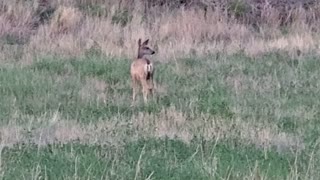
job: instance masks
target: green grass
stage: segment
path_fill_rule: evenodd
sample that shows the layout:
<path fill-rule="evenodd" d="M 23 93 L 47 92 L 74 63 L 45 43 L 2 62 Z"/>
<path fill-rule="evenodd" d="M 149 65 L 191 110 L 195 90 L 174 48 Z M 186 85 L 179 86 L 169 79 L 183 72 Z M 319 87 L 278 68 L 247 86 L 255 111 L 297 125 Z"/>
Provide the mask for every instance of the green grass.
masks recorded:
<path fill-rule="evenodd" d="M 294 160 L 294 156 L 280 155 L 272 151 L 263 152 L 258 150 L 253 147 L 243 147 L 239 149 L 230 145 L 226 142 L 217 144 L 213 142 L 193 142 L 189 145 L 177 140 L 142 139 L 135 142 L 130 142 L 121 148 L 109 146 L 89 146 L 76 144 L 60 145 L 55 145 L 37 148 L 35 145 L 21 146 L 22 151 L 17 149 L 13 150 L 7 149 L 3 150 L 2 157 L 4 164 L 4 176 L 10 179 L 20 179 L 24 177 L 32 177 L 36 178 L 41 177 L 47 179 L 69 179 L 78 177 L 81 179 L 99 179 L 103 178 L 112 179 L 132 179 L 136 177 L 139 179 L 145 179 L 150 176 L 153 179 L 195 179 L 232 178 L 230 179 L 249 177 L 258 172 L 260 176 L 265 176 L 275 179 L 283 179 L 289 172 Z"/>
<path fill-rule="evenodd" d="M 130 80 L 129 71 L 130 61 L 125 59 L 103 59 L 99 58 L 83 59 L 50 59 L 42 59 L 31 66 L 21 69 L 16 68 L 9 70 L 2 71 L 1 90 L 2 96 L 11 97 L 9 100 L 16 99 L 18 108 L 23 114 L 38 115 L 42 113 L 53 112 L 58 109 L 65 117 L 74 118 L 83 122 L 96 120 L 100 117 L 109 117 L 117 113 L 132 115 L 132 108 L 128 102 L 131 98 Z M 203 67 L 198 66 L 198 70 L 193 72 L 192 67 L 189 65 L 193 60 L 188 59 L 186 65 L 181 67 L 181 71 L 186 72 L 186 74 L 177 74 L 180 72 L 175 72 L 173 64 L 159 65 L 157 72 L 156 80 L 164 84 L 169 87 L 167 94 L 159 94 L 157 102 L 145 107 L 139 106 L 135 109 L 140 110 L 146 109 L 150 112 L 157 112 L 164 106 L 168 106 L 173 105 L 184 111 L 191 110 L 231 117 L 232 113 L 229 108 L 230 101 L 227 88 L 222 82 L 223 74 L 219 73 L 206 74 L 206 72 L 201 72 Z M 83 103 L 79 98 L 78 93 L 85 84 L 88 76 L 105 82 L 109 86 L 108 90 L 108 100 L 107 105 L 101 105 L 92 101 Z M 191 107 L 189 103 L 191 100 L 199 102 Z M 206 78 L 204 82 L 199 82 L 199 78 Z M 10 118 L 4 114 L 0 114 L 4 118 Z M 120 103 L 118 99 L 124 100 Z M 217 75 L 219 79 L 216 79 Z"/>
<path fill-rule="evenodd" d="M 129 70 L 131 59 L 111 58 L 95 55 L 70 59 L 63 59 L 56 57 L 39 58 L 29 66 L 22 67 L 16 66 L 0 68 L 0 114 L 1 124 L 0 141 L 4 148 L 0 157 L 0 174 L 3 179 L 35 179 L 39 177 L 51 179 L 71 179 L 77 176 L 81 179 L 132 179 L 136 176 L 140 179 L 145 179 L 149 176 L 153 179 L 240 179 L 259 176 L 269 179 L 292 179 L 298 177 L 302 179 L 319 179 L 320 153 L 318 149 L 320 116 L 320 87 L 320 65 L 318 56 L 309 55 L 295 60 L 284 54 L 272 53 L 253 59 L 240 54 L 228 56 L 197 58 L 186 58 L 166 63 L 156 63 L 155 80 L 157 84 L 156 98 L 144 106 L 141 93 L 138 104 L 131 108 L 131 94 Z M 45 146 L 38 149 L 37 144 L 42 140 Z M 136 169 L 141 154 L 140 169 Z M 17 143 L 12 148 L 10 143 Z"/>

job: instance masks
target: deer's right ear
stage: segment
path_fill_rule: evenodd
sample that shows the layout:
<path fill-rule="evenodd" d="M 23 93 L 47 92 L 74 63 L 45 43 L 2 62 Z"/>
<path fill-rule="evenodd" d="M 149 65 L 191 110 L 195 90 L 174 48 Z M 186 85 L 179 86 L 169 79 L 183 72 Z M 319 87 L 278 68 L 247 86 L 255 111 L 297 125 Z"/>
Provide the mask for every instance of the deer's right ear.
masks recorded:
<path fill-rule="evenodd" d="M 139 37 L 138 44 L 140 47 L 141 45 L 141 39 Z"/>
<path fill-rule="evenodd" d="M 142 44 L 144 46 L 148 45 L 149 39 L 145 40 Z"/>

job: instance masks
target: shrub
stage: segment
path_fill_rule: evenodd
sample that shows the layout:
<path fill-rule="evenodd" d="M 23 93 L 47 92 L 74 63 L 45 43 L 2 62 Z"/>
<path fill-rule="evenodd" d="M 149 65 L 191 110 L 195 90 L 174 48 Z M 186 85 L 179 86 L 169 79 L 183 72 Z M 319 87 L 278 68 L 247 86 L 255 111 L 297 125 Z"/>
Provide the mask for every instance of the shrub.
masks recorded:
<path fill-rule="evenodd" d="M 127 9 L 123 9 L 125 10 L 117 10 L 113 16 L 112 17 L 112 23 L 115 24 L 119 24 L 124 27 L 125 26 L 130 22 L 131 22 L 132 18 L 132 16 Z"/>

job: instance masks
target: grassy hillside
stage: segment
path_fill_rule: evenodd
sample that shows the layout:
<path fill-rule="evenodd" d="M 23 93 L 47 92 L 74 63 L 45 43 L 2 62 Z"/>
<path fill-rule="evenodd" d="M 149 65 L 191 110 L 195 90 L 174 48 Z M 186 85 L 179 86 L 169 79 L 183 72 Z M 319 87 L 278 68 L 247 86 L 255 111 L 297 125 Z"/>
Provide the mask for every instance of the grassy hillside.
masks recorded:
<path fill-rule="evenodd" d="M 130 3 L 126 1 L 98 1 L 94 0 L 68 1 L 52 1 L 41 0 L 37 1 L 3 0 L 0 7 L 0 23 L 4 25 L 0 27 L 0 39 L 2 52 L 0 58 L 2 63 L 17 61 L 23 65 L 33 63 L 34 57 L 48 55 L 63 57 L 73 57 L 82 56 L 93 49 L 99 51 L 105 55 L 131 58 L 136 56 L 137 40 L 151 38 L 150 42 L 157 52 L 156 60 L 163 61 L 191 55 L 206 56 L 217 52 L 231 55 L 242 51 L 251 58 L 275 51 L 287 52 L 292 56 L 297 56 L 297 51 L 302 54 L 307 54 L 312 51 L 319 54 L 319 21 L 320 17 L 319 10 L 320 5 L 314 5 L 307 10 L 299 6 L 295 9 L 285 8 L 287 15 L 282 15 L 283 10 L 279 10 L 264 3 L 259 13 L 248 11 L 243 4 L 234 2 L 227 12 L 224 7 L 216 5 L 214 9 L 208 8 L 206 12 L 200 8 L 178 8 L 174 9 L 156 6 L 145 8 L 145 4 L 140 1 L 134 1 Z M 248 22 L 244 19 L 243 13 L 248 13 Z"/>
<path fill-rule="evenodd" d="M 0 61 L 0 179 L 309 179 L 320 179 L 320 160 L 319 139 L 320 95 L 319 22 L 315 15 L 301 8 L 291 11 L 290 23 L 283 25 L 275 9 L 266 9 L 258 24 L 252 24 L 228 15 L 221 11 L 208 9 L 205 17 L 201 9 L 186 8 L 152 7 L 146 13 L 140 0 L 128 5 L 114 1 L 41 1 L 4 1 L 0 3 Z M 138 38 L 150 38 L 150 45 L 157 53 L 151 58 L 155 66 L 156 97 L 145 105 L 140 94 L 136 104 L 131 106 L 132 95 L 129 69 L 132 58 L 136 57 Z"/>
<path fill-rule="evenodd" d="M 291 179 L 299 177 L 306 179 L 319 177 L 318 141 L 319 131 L 319 110 L 320 100 L 316 98 L 319 94 L 319 59 L 315 56 L 307 56 L 302 59 L 292 59 L 285 55 L 272 53 L 259 58 L 251 58 L 241 54 L 230 56 L 209 56 L 205 58 L 185 58 L 170 62 L 157 64 L 156 79 L 157 97 L 145 106 L 140 93 L 140 102 L 131 108 L 131 94 L 128 68 L 131 59 L 116 59 L 95 55 L 70 59 L 48 58 L 41 58 L 28 67 L 10 66 L 2 68 L 0 78 L 2 103 L 0 107 L 2 152 L 1 159 L 1 171 L 4 178 L 38 177 L 67 179 L 77 177 L 81 179 L 107 177 L 113 179 L 144 178 L 163 179 L 210 179 L 214 177 L 223 179 L 244 178 L 259 176 L 265 179 Z"/>

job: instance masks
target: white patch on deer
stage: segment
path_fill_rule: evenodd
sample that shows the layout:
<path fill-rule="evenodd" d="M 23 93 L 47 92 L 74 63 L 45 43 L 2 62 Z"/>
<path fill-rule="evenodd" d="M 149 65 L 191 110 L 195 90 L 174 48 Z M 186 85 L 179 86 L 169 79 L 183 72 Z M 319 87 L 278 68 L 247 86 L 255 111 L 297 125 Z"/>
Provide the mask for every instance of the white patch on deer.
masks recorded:
<path fill-rule="evenodd" d="M 144 71 L 147 73 L 152 72 L 153 68 L 153 66 L 150 62 L 150 64 L 146 64 L 144 67 Z"/>

